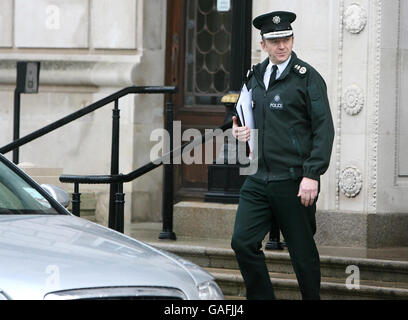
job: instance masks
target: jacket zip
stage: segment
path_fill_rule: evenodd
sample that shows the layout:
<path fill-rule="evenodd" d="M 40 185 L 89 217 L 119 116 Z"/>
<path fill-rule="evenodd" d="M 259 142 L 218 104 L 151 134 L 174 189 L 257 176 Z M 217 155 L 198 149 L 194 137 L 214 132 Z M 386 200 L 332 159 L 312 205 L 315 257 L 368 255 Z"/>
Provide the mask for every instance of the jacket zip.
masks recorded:
<path fill-rule="evenodd" d="M 266 160 L 265 155 L 265 147 L 264 149 L 265 141 L 265 127 L 266 117 L 265 110 L 265 106 L 263 103 L 262 107 L 263 111 L 263 124 L 262 141 L 262 154 L 263 158 L 267 171 L 267 176 L 266 180 L 269 180 L 270 170 L 270 169 Z M 266 96 L 266 92 L 265 90 L 264 99 Z"/>
<path fill-rule="evenodd" d="M 264 140 L 265 132 L 265 126 L 266 118 L 265 109 L 266 107 L 263 103 L 263 132 L 262 134 L 263 138 L 262 149 L 264 162 L 267 170 L 267 180 L 269 180 L 270 174 L 270 169 L 265 157 L 264 147 L 265 145 L 265 138 Z M 267 92 L 269 91 L 269 88 L 267 90 L 265 87 L 264 100 L 265 100 L 267 96 Z M 273 88 L 271 87 L 270 87 L 271 90 Z M 277 83 L 274 84 L 274 85 L 275 86 Z"/>

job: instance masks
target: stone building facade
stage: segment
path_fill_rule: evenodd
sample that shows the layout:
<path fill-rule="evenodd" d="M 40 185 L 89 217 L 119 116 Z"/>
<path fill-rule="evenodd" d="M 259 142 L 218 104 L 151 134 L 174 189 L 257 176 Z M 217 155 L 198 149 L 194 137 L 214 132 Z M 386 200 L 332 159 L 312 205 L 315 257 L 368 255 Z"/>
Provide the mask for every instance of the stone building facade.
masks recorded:
<path fill-rule="evenodd" d="M 331 164 L 322 181 L 322 191 L 319 199 L 317 220 L 318 224 L 317 243 L 325 245 L 374 248 L 388 246 L 408 246 L 408 204 L 405 200 L 408 193 L 408 131 L 404 125 L 408 120 L 408 0 L 313 0 L 255 0 L 253 4 L 253 16 L 275 10 L 295 11 L 298 17 L 293 26 L 295 34 L 295 50 L 299 57 L 313 65 L 326 79 L 336 132 Z M 13 98 L 16 72 L 15 65 L 18 60 L 41 61 L 40 91 L 37 95 L 22 95 L 21 135 L 26 134 L 127 86 L 136 85 L 163 85 L 165 76 L 166 20 L 167 0 L 0 0 L 0 131 L 0 144 L 4 145 L 12 140 Z M 81 174 L 108 174 L 110 169 L 111 105 L 102 109 L 21 148 L 20 160 L 41 167 L 64 168 L 64 173 Z M 126 96 L 120 100 L 121 116 L 120 171 L 126 173 L 139 167 L 149 161 L 149 152 L 154 142 L 149 141 L 150 133 L 163 125 L 163 96 L 138 96 Z M 148 175 L 126 186 L 126 221 L 160 221 L 162 177 L 162 169 L 157 169 Z M 97 186 L 91 188 L 99 193 L 97 220 L 106 225 L 107 188 Z M 252 64 L 258 63 L 266 57 L 260 50 L 258 30 L 253 29 L 252 42 Z"/>
<path fill-rule="evenodd" d="M 166 1 L 108 0 L 0 0 L 0 98 L 1 125 L 0 144 L 4 145 L 12 140 L 13 124 L 13 96 L 16 78 L 16 60 L 41 61 L 39 94 L 21 96 L 21 122 L 20 137 L 128 86 L 163 85 L 164 81 L 165 19 Z M 110 162 L 112 115 L 113 103 L 20 148 L 20 162 L 29 162 L 39 167 L 62 168 L 65 174 L 110 174 Z M 120 99 L 119 104 L 121 112 L 120 147 L 120 173 L 127 173 L 149 162 L 149 150 L 154 143 L 149 141 L 151 131 L 163 125 L 163 96 L 130 95 Z M 161 220 L 161 186 L 162 174 L 160 168 L 130 184 L 125 184 L 126 200 L 126 222 L 136 219 Z M 97 221 L 107 225 L 108 188 L 104 186 L 81 186 L 80 192 L 96 191 L 98 200 L 97 207 Z M 131 212 L 137 212 L 139 217 L 132 217 Z"/>

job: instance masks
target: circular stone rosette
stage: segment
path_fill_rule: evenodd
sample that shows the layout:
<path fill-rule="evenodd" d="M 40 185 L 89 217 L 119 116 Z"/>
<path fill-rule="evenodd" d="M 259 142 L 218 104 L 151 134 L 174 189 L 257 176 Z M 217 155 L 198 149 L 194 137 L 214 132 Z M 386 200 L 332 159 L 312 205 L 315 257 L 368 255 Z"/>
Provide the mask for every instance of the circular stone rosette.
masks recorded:
<path fill-rule="evenodd" d="M 351 198 L 355 198 L 360 192 L 362 188 L 362 176 L 359 170 L 355 167 L 350 166 L 348 167 L 347 167 L 341 172 L 339 185 L 341 190 L 346 197 Z"/>
<path fill-rule="evenodd" d="M 367 22 L 367 14 L 365 9 L 358 4 L 354 3 L 353 3 L 345 10 L 344 17 L 344 21 L 345 29 L 349 32 L 353 34 L 357 34 L 361 32 L 365 27 Z"/>
<path fill-rule="evenodd" d="M 343 98 L 343 102 L 342 104 L 343 108 L 347 114 L 352 116 L 356 115 L 360 113 L 364 106 L 365 100 L 363 92 L 358 86 L 354 85 L 348 87 L 344 93 Z"/>

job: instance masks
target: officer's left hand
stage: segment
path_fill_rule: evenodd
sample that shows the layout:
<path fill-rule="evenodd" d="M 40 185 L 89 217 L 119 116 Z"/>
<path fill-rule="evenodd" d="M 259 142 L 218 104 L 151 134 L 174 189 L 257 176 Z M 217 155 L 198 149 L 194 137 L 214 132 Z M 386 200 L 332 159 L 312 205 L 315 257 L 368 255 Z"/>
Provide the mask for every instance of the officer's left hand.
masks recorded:
<path fill-rule="evenodd" d="M 307 206 L 312 206 L 318 194 L 318 181 L 305 177 L 301 181 L 300 185 L 299 190 L 297 197 L 301 197 L 301 202 L 304 206 L 309 207 Z"/>

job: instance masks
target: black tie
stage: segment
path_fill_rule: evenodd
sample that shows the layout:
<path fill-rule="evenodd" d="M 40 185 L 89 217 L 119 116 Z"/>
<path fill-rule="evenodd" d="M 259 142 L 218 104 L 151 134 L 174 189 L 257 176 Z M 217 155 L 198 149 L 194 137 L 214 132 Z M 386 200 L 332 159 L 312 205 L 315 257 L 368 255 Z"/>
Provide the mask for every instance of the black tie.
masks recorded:
<path fill-rule="evenodd" d="M 270 78 L 269 84 L 269 88 L 271 87 L 276 80 L 277 70 L 278 69 L 277 65 L 273 65 L 272 68 L 273 71 L 272 72 Z"/>

